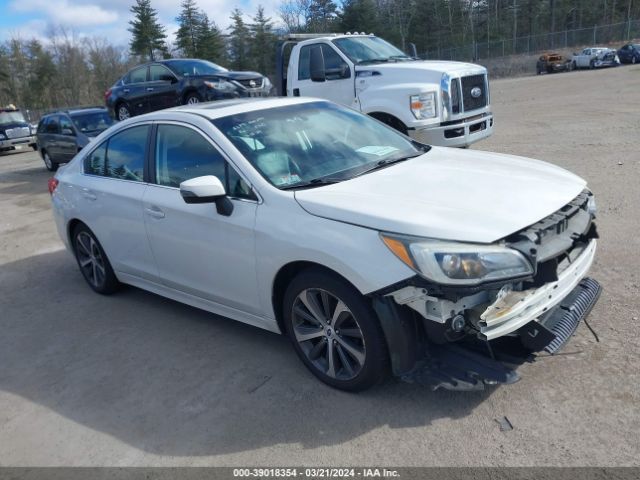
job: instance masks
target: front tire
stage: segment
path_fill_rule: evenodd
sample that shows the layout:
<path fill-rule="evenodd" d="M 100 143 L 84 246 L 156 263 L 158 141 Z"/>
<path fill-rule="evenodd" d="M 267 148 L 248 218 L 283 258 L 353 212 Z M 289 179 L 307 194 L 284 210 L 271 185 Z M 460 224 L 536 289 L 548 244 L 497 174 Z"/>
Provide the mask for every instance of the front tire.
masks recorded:
<path fill-rule="evenodd" d="M 91 288 L 96 292 L 102 294 L 111 294 L 118 290 L 120 284 L 103 249 L 92 231 L 85 224 L 80 224 L 74 229 L 73 236 L 73 249 L 79 267 L 83 276 Z"/>
<path fill-rule="evenodd" d="M 186 105 L 193 105 L 198 104 L 202 102 L 202 98 L 197 93 L 193 92 L 188 94 L 185 98 L 184 103 Z"/>
<path fill-rule="evenodd" d="M 376 315 L 367 299 L 342 278 L 319 269 L 312 269 L 301 272 L 291 283 L 284 296 L 283 309 L 286 330 L 297 354 L 310 371 L 323 382 L 335 388 L 348 391 L 362 391 L 382 381 L 387 375 L 389 368 L 389 359 L 385 339 Z"/>
<path fill-rule="evenodd" d="M 43 155 L 43 159 L 45 166 L 46 167 L 48 171 L 53 172 L 57 171 L 59 165 L 57 163 L 53 162 L 48 152 L 44 152 Z"/>

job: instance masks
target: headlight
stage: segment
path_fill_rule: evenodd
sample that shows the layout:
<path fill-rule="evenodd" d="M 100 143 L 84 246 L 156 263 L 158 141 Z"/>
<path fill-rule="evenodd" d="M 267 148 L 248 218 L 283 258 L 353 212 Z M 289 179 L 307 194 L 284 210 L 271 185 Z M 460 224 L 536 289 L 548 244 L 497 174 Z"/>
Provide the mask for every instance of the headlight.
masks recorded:
<path fill-rule="evenodd" d="M 423 93 L 419 95 L 414 95 L 410 96 L 410 107 L 413 114 L 417 120 L 432 118 L 436 116 L 436 92 L 429 92 L 427 93 Z"/>
<path fill-rule="evenodd" d="M 7 137 L 2 133 L 0 133 L 0 140 L 5 140 Z"/>
<path fill-rule="evenodd" d="M 204 81 L 204 85 L 210 88 L 223 92 L 228 92 L 237 90 L 237 86 L 232 83 L 225 80 L 219 80 L 215 81 Z"/>
<path fill-rule="evenodd" d="M 31 135 L 35 135 L 36 133 L 37 128 L 35 127 L 30 127 L 30 131 Z"/>
<path fill-rule="evenodd" d="M 426 278 L 440 284 L 463 285 L 474 285 L 484 282 L 501 280 L 533 274 L 533 268 L 524 256 L 518 251 L 498 245 L 487 245 L 459 243 L 439 241 L 394 235 L 381 233 L 381 238 L 387 247 L 405 264 Z"/>
<path fill-rule="evenodd" d="M 268 77 L 264 77 L 263 89 L 268 90 L 270 90 L 272 86 L 272 85 Z"/>

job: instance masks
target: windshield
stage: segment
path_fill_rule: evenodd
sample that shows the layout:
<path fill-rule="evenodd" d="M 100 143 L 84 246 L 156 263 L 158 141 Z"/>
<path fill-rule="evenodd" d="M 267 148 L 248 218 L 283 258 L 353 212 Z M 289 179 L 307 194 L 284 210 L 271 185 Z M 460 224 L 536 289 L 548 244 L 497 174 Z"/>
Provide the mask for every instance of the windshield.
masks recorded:
<path fill-rule="evenodd" d="M 411 58 L 399 49 L 382 39 L 374 36 L 356 36 L 348 38 L 341 38 L 332 41 L 350 60 L 356 64 L 393 61 L 402 60 L 411 60 Z"/>
<path fill-rule="evenodd" d="M 100 112 L 95 112 L 79 114 L 73 114 L 71 117 L 76 128 L 86 135 L 96 134 L 105 130 L 113 124 L 113 120 L 106 111 L 98 111 Z"/>
<path fill-rule="evenodd" d="M 346 180 L 382 165 L 422 154 L 428 148 L 414 143 L 409 139 L 369 117 L 346 108 L 326 102 L 313 102 L 242 113 L 213 120 L 214 124 L 270 183 L 280 188 L 293 188 Z"/>
<path fill-rule="evenodd" d="M 201 60 L 171 60 L 169 61 L 163 62 L 172 70 L 176 73 L 181 76 L 213 75 L 228 71 L 227 69 L 209 61 Z"/>
<path fill-rule="evenodd" d="M 0 113 L 0 125 L 7 125 L 17 123 L 27 123 L 21 111 L 5 111 Z"/>

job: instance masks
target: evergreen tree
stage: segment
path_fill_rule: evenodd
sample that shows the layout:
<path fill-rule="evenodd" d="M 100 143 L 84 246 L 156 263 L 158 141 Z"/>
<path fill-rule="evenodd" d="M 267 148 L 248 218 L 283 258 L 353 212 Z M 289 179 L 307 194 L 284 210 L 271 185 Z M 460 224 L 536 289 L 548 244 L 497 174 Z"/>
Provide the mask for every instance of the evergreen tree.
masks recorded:
<path fill-rule="evenodd" d="M 336 27 L 335 22 L 337 15 L 337 4 L 332 0 L 311 0 L 309 7 L 309 19 L 307 23 L 308 29 L 313 32 L 329 32 Z"/>
<path fill-rule="evenodd" d="M 344 32 L 352 32 L 381 33 L 380 25 L 378 21 L 378 12 L 374 0 L 345 0 L 343 4 L 342 11 L 340 15 L 340 30 Z"/>
<path fill-rule="evenodd" d="M 252 68 L 265 75 L 273 73 L 274 69 L 275 45 L 276 37 L 273 31 L 273 25 L 270 17 L 265 16 L 264 8 L 260 5 L 257 10 L 256 14 L 253 18 L 253 23 L 249 27 L 252 38 L 250 49 L 250 55 Z"/>
<path fill-rule="evenodd" d="M 250 32 L 242 17 L 242 12 L 237 8 L 233 10 L 231 15 L 232 25 L 227 28 L 230 30 L 229 41 L 229 54 L 231 67 L 235 70 L 247 70 L 249 67 L 249 52 Z"/>
<path fill-rule="evenodd" d="M 205 33 L 203 30 L 204 26 L 204 22 L 203 13 L 197 9 L 195 0 L 183 0 L 181 4 L 182 9 L 179 16 L 175 19 L 179 23 L 179 28 L 176 34 L 176 46 L 181 49 L 184 56 L 193 58 L 200 57 L 199 53 L 199 41 Z"/>
<path fill-rule="evenodd" d="M 202 16 L 201 23 L 198 30 L 199 47 L 198 58 L 205 59 L 217 63 L 226 63 L 225 43 L 221 32 L 214 22 L 210 21 L 207 15 L 203 13 Z"/>
<path fill-rule="evenodd" d="M 157 11 L 151 7 L 150 0 L 136 0 L 136 4 L 132 6 L 130 10 L 134 15 L 134 19 L 129 22 L 130 26 L 129 30 L 132 34 L 130 45 L 131 52 L 135 55 L 146 56 L 150 60 L 154 60 L 158 50 L 164 55 L 168 55 L 166 43 L 166 35 L 164 27 L 159 23 Z"/>

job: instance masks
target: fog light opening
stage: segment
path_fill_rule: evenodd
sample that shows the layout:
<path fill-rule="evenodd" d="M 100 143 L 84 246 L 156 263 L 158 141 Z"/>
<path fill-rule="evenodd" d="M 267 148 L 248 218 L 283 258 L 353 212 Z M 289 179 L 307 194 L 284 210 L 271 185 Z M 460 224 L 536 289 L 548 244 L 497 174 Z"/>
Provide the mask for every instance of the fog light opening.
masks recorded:
<path fill-rule="evenodd" d="M 466 321 L 464 316 L 462 315 L 456 315 L 451 321 L 451 329 L 455 332 L 460 332 L 464 329 Z"/>

